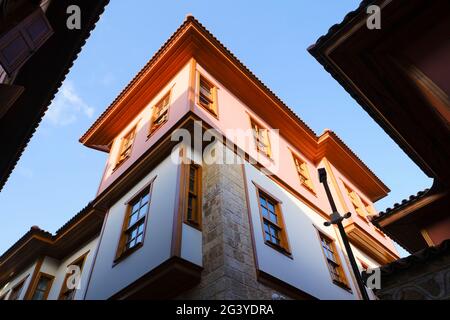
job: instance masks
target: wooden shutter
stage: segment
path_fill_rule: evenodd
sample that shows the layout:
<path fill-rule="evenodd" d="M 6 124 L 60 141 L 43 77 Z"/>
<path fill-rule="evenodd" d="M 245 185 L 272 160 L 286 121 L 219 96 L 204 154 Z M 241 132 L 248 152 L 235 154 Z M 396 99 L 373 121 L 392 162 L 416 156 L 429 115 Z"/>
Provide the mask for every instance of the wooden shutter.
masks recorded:
<path fill-rule="evenodd" d="M 39 8 L 32 13 L 12 29 L 0 36 L 0 63 L 9 76 L 19 69 L 45 42 L 53 33 L 53 31 L 43 11 Z"/>

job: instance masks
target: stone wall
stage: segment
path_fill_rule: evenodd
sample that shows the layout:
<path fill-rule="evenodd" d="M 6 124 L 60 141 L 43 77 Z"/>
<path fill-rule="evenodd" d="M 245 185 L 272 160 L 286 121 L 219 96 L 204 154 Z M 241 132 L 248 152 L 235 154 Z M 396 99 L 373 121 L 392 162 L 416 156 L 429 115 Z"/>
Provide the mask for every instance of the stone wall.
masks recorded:
<path fill-rule="evenodd" d="M 241 165 L 235 164 L 229 165 L 214 164 L 203 166 L 203 228 L 203 264 L 204 268 L 200 284 L 178 298 L 185 299 L 272 299 L 273 295 L 277 294 L 287 298 L 288 297 L 260 283 L 257 278 L 247 208 L 246 197 L 244 187 L 243 169 Z"/>
<path fill-rule="evenodd" d="M 399 267 L 392 267 L 381 272 L 381 289 L 376 292 L 377 296 L 383 300 L 450 300 L 450 250 L 441 250 L 433 257 L 429 258 L 424 254 L 407 257 L 404 262 L 393 262 Z M 433 250 L 433 248 L 428 248 L 427 250 Z"/>

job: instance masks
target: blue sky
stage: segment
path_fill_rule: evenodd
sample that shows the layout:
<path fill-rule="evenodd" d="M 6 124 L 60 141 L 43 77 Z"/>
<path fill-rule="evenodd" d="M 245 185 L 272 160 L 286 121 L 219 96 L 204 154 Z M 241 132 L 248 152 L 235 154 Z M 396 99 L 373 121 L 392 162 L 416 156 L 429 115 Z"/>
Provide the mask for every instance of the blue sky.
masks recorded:
<path fill-rule="evenodd" d="M 392 190 L 390 195 L 376 204 L 377 209 L 381 210 L 431 185 L 431 181 L 420 170 L 305 49 L 327 31 L 330 26 L 342 20 L 345 14 L 359 6 L 359 0 L 335 1 L 331 0 L 253 1 L 162 1 L 132 0 L 128 1 L 111 1 L 71 70 L 64 84 L 0 195 L 0 213 L 2 217 L 0 229 L 0 252 L 4 252 L 34 224 L 53 233 L 94 198 L 103 172 L 107 154 L 84 147 L 77 140 L 183 21 L 187 13 L 191 13 L 203 24 L 287 104 L 319 135 L 327 127 L 336 132 L 348 145 Z"/>

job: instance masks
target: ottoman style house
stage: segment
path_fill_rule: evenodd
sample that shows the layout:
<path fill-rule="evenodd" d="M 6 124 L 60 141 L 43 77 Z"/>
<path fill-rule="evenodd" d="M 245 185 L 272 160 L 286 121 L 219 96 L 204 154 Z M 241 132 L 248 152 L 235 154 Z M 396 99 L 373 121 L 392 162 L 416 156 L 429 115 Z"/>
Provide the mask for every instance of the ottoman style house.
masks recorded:
<path fill-rule="evenodd" d="M 317 173 L 320 167 L 327 171 L 330 188 L 340 212 L 351 212 L 353 216 L 345 221 L 345 228 L 361 269 L 375 268 L 399 258 L 391 240 L 369 221 L 376 214 L 373 203 L 387 195 L 389 190 L 361 160 L 329 129 L 318 136 L 203 26 L 190 15 L 184 22 L 79 140 L 86 146 L 109 154 L 96 197 L 79 213 L 53 235 L 34 226 L 0 257 L 0 297 L 4 299 L 348 299 L 362 299 L 337 230 L 323 225 L 329 218 L 331 209 Z M 245 140 L 237 133 L 250 131 Z M 233 159 L 237 161 L 206 161 L 212 159 Z M 80 281 L 74 286 L 75 274 Z M 198 143 L 197 136 L 205 138 Z"/>

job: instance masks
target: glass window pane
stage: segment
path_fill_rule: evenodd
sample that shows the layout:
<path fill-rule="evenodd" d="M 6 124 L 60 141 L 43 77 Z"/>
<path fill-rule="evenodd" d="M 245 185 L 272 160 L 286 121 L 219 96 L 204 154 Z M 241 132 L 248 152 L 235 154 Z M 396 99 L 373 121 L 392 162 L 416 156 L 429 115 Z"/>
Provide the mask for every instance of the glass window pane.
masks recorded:
<path fill-rule="evenodd" d="M 128 226 L 130 226 L 134 224 L 138 219 L 138 213 L 135 213 L 131 215 L 129 221 Z"/>
<path fill-rule="evenodd" d="M 262 207 L 261 210 L 263 216 L 268 218 L 269 216 L 268 217 L 268 213 L 267 209 L 266 209 Z"/>
<path fill-rule="evenodd" d="M 142 197 L 141 202 L 140 200 L 141 206 L 142 206 L 148 202 L 149 200 L 149 193 L 144 193 L 146 194 Z"/>
<path fill-rule="evenodd" d="M 274 204 L 269 201 L 268 203 L 268 207 L 269 211 L 272 211 L 270 212 L 275 213 L 275 209 Z"/>
<path fill-rule="evenodd" d="M 41 277 L 38 283 L 37 288 L 37 289 L 45 291 L 48 284 L 49 279 L 44 277 Z"/>
<path fill-rule="evenodd" d="M 132 205 L 131 213 L 134 213 L 138 211 L 140 207 L 140 205 L 139 200 L 138 202 Z"/>
<path fill-rule="evenodd" d="M 37 291 L 39 290 L 35 291 L 34 296 L 33 294 L 32 300 L 43 300 L 44 298 L 44 292 L 42 291 Z"/>
<path fill-rule="evenodd" d="M 271 213 L 270 214 L 270 220 L 271 220 L 276 223 L 278 223 L 277 218 L 277 216 L 275 214 Z"/>
<path fill-rule="evenodd" d="M 139 218 L 140 218 L 146 215 L 148 210 L 148 203 L 146 203 L 139 211 Z"/>
<path fill-rule="evenodd" d="M 267 207 L 267 204 L 265 198 L 261 197 L 260 198 L 260 204 L 265 207 Z"/>

